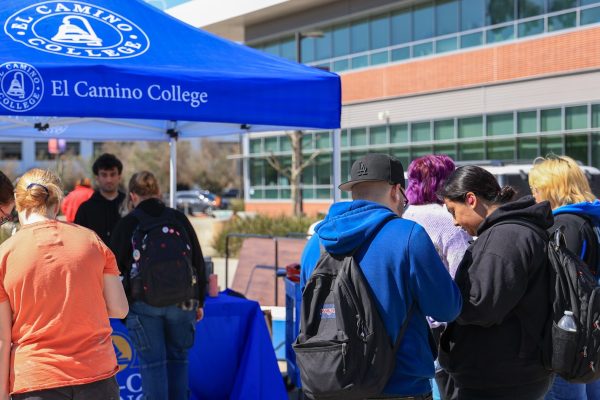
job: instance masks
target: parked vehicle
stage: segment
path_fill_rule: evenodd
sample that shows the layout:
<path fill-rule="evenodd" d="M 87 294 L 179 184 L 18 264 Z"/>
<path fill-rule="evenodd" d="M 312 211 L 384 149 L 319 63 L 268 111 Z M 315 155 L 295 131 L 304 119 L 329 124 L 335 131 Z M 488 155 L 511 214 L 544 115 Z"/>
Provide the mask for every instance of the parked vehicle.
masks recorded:
<path fill-rule="evenodd" d="M 204 190 L 187 190 L 185 191 L 177 191 L 175 194 L 175 207 L 179 210 L 189 215 L 193 215 L 196 213 L 200 213 L 211 214 L 213 210 L 220 208 L 220 202 L 214 194 Z"/>

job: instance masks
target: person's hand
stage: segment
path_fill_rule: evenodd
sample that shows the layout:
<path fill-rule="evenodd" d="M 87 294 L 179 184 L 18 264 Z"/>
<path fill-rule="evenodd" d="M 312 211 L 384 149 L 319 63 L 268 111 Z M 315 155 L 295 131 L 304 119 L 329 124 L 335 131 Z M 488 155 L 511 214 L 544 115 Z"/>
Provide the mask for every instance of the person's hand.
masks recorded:
<path fill-rule="evenodd" d="M 198 322 L 202 320 L 204 316 L 204 311 L 202 307 L 199 307 L 196 312 L 196 321 Z"/>

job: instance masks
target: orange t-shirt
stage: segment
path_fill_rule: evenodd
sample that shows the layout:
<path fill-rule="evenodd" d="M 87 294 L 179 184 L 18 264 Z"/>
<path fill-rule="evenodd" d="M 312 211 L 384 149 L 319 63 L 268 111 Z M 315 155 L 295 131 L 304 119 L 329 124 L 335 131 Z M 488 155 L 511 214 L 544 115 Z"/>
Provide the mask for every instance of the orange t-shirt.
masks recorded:
<path fill-rule="evenodd" d="M 114 255 L 91 230 L 77 225 L 56 221 L 47 221 L 26 225 L 0 246 L 0 302 L 9 300 L 13 314 L 10 385 L 11 394 L 88 383 L 108 378 L 116 373 L 118 368 L 111 337 L 112 331 L 103 294 L 103 274 L 120 275 Z"/>

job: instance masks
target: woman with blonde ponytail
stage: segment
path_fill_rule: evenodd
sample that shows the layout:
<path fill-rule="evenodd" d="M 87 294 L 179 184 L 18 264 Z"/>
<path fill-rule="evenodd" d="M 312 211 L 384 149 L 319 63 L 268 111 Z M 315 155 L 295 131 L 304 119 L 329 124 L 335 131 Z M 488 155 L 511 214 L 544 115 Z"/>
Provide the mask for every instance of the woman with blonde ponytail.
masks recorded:
<path fill-rule="evenodd" d="M 0 400 L 31 400 L 77 399 L 102 400 L 119 400 L 119 389 L 114 377 L 118 368 L 111 337 L 110 317 L 124 318 L 129 311 L 114 256 L 95 233 L 86 228 L 56 220 L 63 194 L 59 178 L 52 172 L 33 168 L 20 178 L 15 189 L 14 199 L 22 229 L 0 246 Z"/>

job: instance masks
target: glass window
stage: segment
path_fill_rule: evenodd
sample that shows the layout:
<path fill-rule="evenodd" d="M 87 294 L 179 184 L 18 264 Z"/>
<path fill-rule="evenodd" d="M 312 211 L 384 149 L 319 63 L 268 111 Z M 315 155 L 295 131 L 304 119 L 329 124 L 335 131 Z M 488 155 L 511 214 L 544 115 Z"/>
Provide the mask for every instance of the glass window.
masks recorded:
<path fill-rule="evenodd" d="M 410 47 L 405 47 L 401 48 L 392 50 L 391 55 L 391 60 L 394 61 L 399 61 L 404 60 L 410 58 Z"/>
<path fill-rule="evenodd" d="M 600 106 L 599 104 L 595 104 L 593 105 L 592 106 L 592 127 L 596 128 L 600 127 Z"/>
<path fill-rule="evenodd" d="M 370 57 L 371 60 L 370 65 L 375 65 L 387 63 L 389 60 L 388 53 L 389 55 L 388 50 L 380 52 L 371 54 Z"/>
<path fill-rule="evenodd" d="M 577 0 L 548 0 L 548 12 L 552 12 L 559 11 L 575 7 L 577 6 Z"/>
<path fill-rule="evenodd" d="M 470 34 L 462 35 L 460 39 L 461 41 L 461 48 L 466 48 L 471 47 L 478 46 L 483 44 L 483 32 L 478 32 Z"/>
<path fill-rule="evenodd" d="M 596 132 L 592 136 L 592 165 L 597 168 L 600 166 L 600 133 Z M 598 190 L 594 190 L 598 185 L 598 181 L 596 178 L 592 183 L 592 189 L 596 197 L 600 197 Z"/>
<path fill-rule="evenodd" d="M 351 67 L 352 69 L 363 68 L 368 66 L 368 58 L 367 54 L 362 56 L 354 57 L 350 60 L 351 62 Z"/>
<path fill-rule="evenodd" d="M 286 135 L 282 136 L 280 136 L 279 141 L 279 147 L 280 151 L 284 152 L 286 151 L 290 151 L 292 150 L 291 146 L 291 142 L 290 138 Z"/>
<path fill-rule="evenodd" d="M 570 157 L 578 161 L 579 161 L 585 165 L 589 165 L 588 156 L 588 134 L 582 134 L 572 135 L 565 135 L 565 154 Z"/>
<path fill-rule="evenodd" d="M 262 151 L 262 139 L 258 138 L 260 139 L 250 139 L 249 148 L 250 146 L 250 153 L 261 153 Z"/>
<path fill-rule="evenodd" d="M 543 132 L 554 131 L 558 131 L 562 130 L 561 115 L 562 114 L 561 109 L 557 109 L 541 110 L 540 119 L 541 117 L 541 131 Z"/>
<path fill-rule="evenodd" d="M 524 138 L 517 141 L 518 145 L 517 144 L 518 158 L 520 160 L 532 160 L 538 157 L 538 143 L 537 138 Z"/>
<path fill-rule="evenodd" d="M 278 148 L 278 142 L 277 137 L 268 137 L 264 139 L 264 142 L 265 152 L 276 152 Z"/>
<path fill-rule="evenodd" d="M 393 148 L 395 149 L 391 149 L 391 155 L 397 158 L 401 161 L 402 165 L 408 166 L 410 163 L 409 151 L 408 148 Z"/>
<path fill-rule="evenodd" d="M 565 29 L 572 28 L 576 26 L 576 12 L 564 14 L 553 16 L 548 18 L 548 31 L 555 31 Z"/>
<path fill-rule="evenodd" d="M 251 186 L 250 191 L 250 198 L 253 199 L 262 199 L 264 196 L 263 190 L 262 189 L 252 188 Z"/>
<path fill-rule="evenodd" d="M 308 37 L 301 39 L 300 43 L 301 51 L 301 58 L 303 63 L 313 62 L 315 59 L 315 42 L 316 38 Z"/>
<path fill-rule="evenodd" d="M 333 51 L 334 57 L 344 56 L 350 53 L 350 38 L 349 33 L 350 31 L 348 25 L 341 25 L 335 27 L 333 31 Z"/>
<path fill-rule="evenodd" d="M 457 32 L 459 30 L 458 26 L 459 18 L 459 5 L 458 0 L 447 0 L 443 1 L 437 1 L 435 7 L 436 29 L 436 35 L 444 35 Z"/>
<path fill-rule="evenodd" d="M 455 135 L 454 134 L 454 121 L 452 118 L 451 120 L 435 121 L 434 124 L 434 136 L 435 140 L 449 140 L 454 139 Z"/>
<path fill-rule="evenodd" d="M 316 191 L 316 198 L 321 199 L 330 199 L 332 198 L 331 193 L 331 189 L 318 188 Z"/>
<path fill-rule="evenodd" d="M 328 149 L 332 147 L 331 140 L 331 136 L 329 132 L 318 132 L 316 133 L 315 134 L 315 148 L 320 149 Z"/>
<path fill-rule="evenodd" d="M 514 38 L 514 28 L 511 24 L 510 26 L 506 26 L 489 30 L 487 33 L 487 43 L 495 43 L 512 39 Z"/>
<path fill-rule="evenodd" d="M 369 144 L 372 145 L 381 145 L 386 144 L 388 143 L 387 136 L 387 128 L 384 126 L 380 126 L 378 127 L 371 127 L 370 130 Z"/>
<path fill-rule="evenodd" d="M 341 72 L 349 69 L 349 60 L 347 59 L 342 59 L 344 60 L 339 60 L 334 62 L 333 65 L 333 72 Z"/>
<path fill-rule="evenodd" d="M 277 199 L 278 197 L 278 190 L 276 189 L 265 189 L 264 192 L 264 198 L 267 199 Z"/>
<path fill-rule="evenodd" d="M 434 9 L 431 2 L 428 2 L 420 6 L 414 8 L 413 15 L 413 36 L 414 40 L 419 40 L 429 38 L 434 36 Z"/>
<path fill-rule="evenodd" d="M 366 128 L 357 128 L 355 129 L 351 129 L 351 146 L 363 146 L 367 144 L 367 135 Z"/>
<path fill-rule="evenodd" d="M 462 30 L 467 30 L 474 29 L 482 27 L 484 22 L 485 6 L 485 2 L 482 0 L 461 0 L 461 26 Z"/>
<path fill-rule="evenodd" d="M 391 34 L 392 44 L 399 44 L 406 43 L 412 41 L 412 13 L 408 10 L 404 10 L 404 11 L 393 13 L 391 17 Z"/>
<path fill-rule="evenodd" d="M 264 185 L 271 186 L 277 185 L 277 181 L 278 175 L 277 171 L 267 162 L 266 161 L 263 163 L 264 173 Z"/>
<path fill-rule="evenodd" d="M 596 8 L 586 9 L 581 11 L 580 17 L 581 19 L 580 24 L 583 25 L 591 24 L 600 22 L 600 7 L 594 7 Z"/>
<path fill-rule="evenodd" d="M 485 158 L 484 149 L 484 142 L 478 142 L 476 143 L 460 143 L 458 146 L 458 161 L 469 161 L 482 160 Z"/>
<path fill-rule="evenodd" d="M 280 199 L 291 199 L 291 190 L 289 189 L 280 188 L 279 190 L 280 194 Z M 304 199 L 304 195 L 303 193 L 303 197 Z"/>
<path fill-rule="evenodd" d="M 290 168 L 291 166 L 291 156 L 288 156 L 284 157 L 279 157 L 280 165 L 281 163 L 282 168 Z M 278 185 L 289 186 L 290 182 L 288 177 L 281 173 L 279 173 Z"/>
<path fill-rule="evenodd" d="M 22 146 L 21 142 L 0 142 L 0 159 L 5 160 L 22 160 Z"/>
<path fill-rule="evenodd" d="M 263 47 L 263 51 L 270 54 L 279 56 L 279 43 L 277 42 L 270 42 Z"/>
<path fill-rule="evenodd" d="M 456 146 L 452 144 L 453 145 L 435 145 L 433 150 L 434 154 L 446 155 L 450 157 L 455 160 L 457 159 L 457 155 Z"/>
<path fill-rule="evenodd" d="M 370 24 L 371 44 L 370 49 L 376 49 L 381 48 L 389 46 L 391 41 L 390 36 L 390 20 L 387 14 L 371 19 Z"/>
<path fill-rule="evenodd" d="M 263 173 L 263 160 L 259 159 L 250 159 L 250 186 L 258 186 L 263 185 L 262 181 Z"/>
<path fill-rule="evenodd" d="M 558 154 L 563 154 L 562 137 L 560 136 L 548 136 L 540 138 L 540 153 L 543 157 L 551 153 Z"/>
<path fill-rule="evenodd" d="M 538 131 L 537 124 L 537 111 L 527 111 L 523 112 L 517 112 L 517 129 L 518 133 L 534 133 Z"/>
<path fill-rule="evenodd" d="M 420 44 L 413 46 L 413 57 L 419 57 L 426 56 L 432 54 L 433 54 L 433 44 L 432 42 L 429 42 Z"/>
<path fill-rule="evenodd" d="M 316 56 L 316 60 L 320 60 L 330 58 L 332 57 L 332 45 L 333 37 L 331 30 L 323 31 L 323 36 L 319 38 L 315 38 Z"/>
<path fill-rule="evenodd" d="M 304 185 L 313 185 L 314 183 L 315 169 L 315 164 L 313 163 L 306 168 L 302 171 L 302 181 Z"/>
<path fill-rule="evenodd" d="M 315 164 L 316 178 L 316 184 L 321 185 L 326 185 L 330 184 L 331 177 L 332 173 L 332 156 L 329 154 L 325 155 L 319 155 L 316 160 Z"/>
<path fill-rule="evenodd" d="M 280 56 L 289 60 L 296 61 L 296 49 L 295 40 L 294 37 L 283 40 L 280 45 Z"/>
<path fill-rule="evenodd" d="M 350 33 L 351 31 L 351 49 L 352 53 L 365 51 L 369 49 L 369 26 L 367 18 L 362 20 L 356 21 L 351 24 Z"/>
<path fill-rule="evenodd" d="M 544 18 L 526 22 L 518 24 L 518 37 L 525 37 L 540 34 L 544 32 Z"/>
<path fill-rule="evenodd" d="M 506 141 L 491 141 L 487 143 L 487 155 L 488 159 L 493 160 L 502 160 L 511 161 L 515 159 L 515 144 L 514 140 L 508 140 Z"/>
<path fill-rule="evenodd" d="M 69 153 L 68 154 L 77 156 L 80 155 L 80 151 L 81 143 L 78 141 L 74 141 L 72 142 L 66 142 L 66 148 L 65 153 Z"/>
<path fill-rule="evenodd" d="M 391 125 L 390 128 L 390 143 L 407 143 L 408 141 L 408 125 L 406 124 L 402 124 L 398 125 Z"/>
<path fill-rule="evenodd" d="M 454 37 L 451 38 L 449 38 L 436 41 L 436 53 L 442 53 L 455 50 L 458 48 L 457 42 L 458 38 Z"/>
<path fill-rule="evenodd" d="M 304 187 L 302 190 L 302 195 L 303 199 L 314 199 L 315 197 L 315 189 L 313 188 L 308 188 Z"/>
<path fill-rule="evenodd" d="M 518 0 L 518 19 L 531 17 L 539 15 L 544 14 L 545 10 L 545 0 Z"/>
<path fill-rule="evenodd" d="M 416 146 L 411 148 L 411 159 L 413 160 L 417 158 L 425 156 L 433 153 L 433 150 L 431 146 Z"/>
<path fill-rule="evenodd" d="M 431 122 L 423 122 L 421 123 L 411 123 L 411 136 L 413 142 L 424 141 L 428 141 L 432 140 L 431 133 Z"/>
<path fill-rule="evenodd" d="M 486 20 L 488 25 L 493 25 L 511 21 L 514 20 L 515 7 L 514 0 L 486 0 Z"/>
<path fill-rule="evenodd" d="M 600 0 L 580 0 L 581 6 L 589 5 L 593 4 L 600 3 Z"/>
<path fill-rule="evenodd" d="M 588 128 L 588 121 L 587 106 L 583 105 L 585 106 L 567 107 L 565 109 L 565 129 L 569 130 L 578 129 L 584 129 Z"/>
<path fill-rule="evenodd" d="M 313 134 L 309 132 L 303 132 L 302 139 L 302 149 L 305 150 L 312 150 L 314 147 L 314 141 Z"/>
<path fill-rule="evenodd" d="M 514 133 L 514 126 L 513 113 L 507 113 L 503 114 L 488 115 L 486 120 L 487 124 L 487 136 L 505 135 Z"/>
<path fill-rule="evenodd" d="M 349 132 L 346 130 L 342 130 L 341 135 L 341 147 L 348 147 L 349 145 Z"/>
<path fill-rule="evenodd" d="M 483 118 L 480 116 L 473 117 L 463 118 L 458 119 L 458 137 L 463 138 L 478 137 L 483 136 Z"/>

